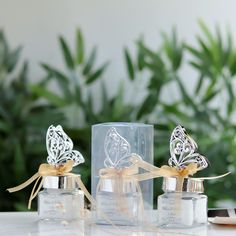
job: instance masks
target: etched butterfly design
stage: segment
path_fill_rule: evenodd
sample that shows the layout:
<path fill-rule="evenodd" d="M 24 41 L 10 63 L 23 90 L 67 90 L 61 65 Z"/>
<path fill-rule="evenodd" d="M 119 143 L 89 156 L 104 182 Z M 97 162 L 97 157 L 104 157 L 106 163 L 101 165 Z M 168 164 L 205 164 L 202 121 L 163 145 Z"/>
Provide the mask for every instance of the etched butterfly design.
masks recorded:
<path fill-rule="evenodd" d="M 121 168 L 124 167 L 129 166 L 132 164 L 130 159 L 133 154 L 131 152 L 131 147 L 128 141 L 119 134 L 113 126 L 111 129 L 109 129 L 106 135 L 104 143 L 104 149 L 106 157 L 104 161 L 104 165 L 107 167 Z"/>
<path fill-rule="evenodd" d="M 50 164 L 55 166 L 63 164 L 67 161 L 69 160 L 73 160 L 74 162 L 73 166 L 75 166 L 79 164 L 84 162 L 84 158 L 80 152 L 75 150 L 73 150 L 73 143 L 72 141 L 63 130 L 63 128 L 59 125 L 55 126 L 51 125 L 48 129 L 47 131 L 46 138 L 46 146 L 48 154 L 47 161 Z"/>
<path fill-rule="evenodd" d="M 188 135 L 184 127 L 183 127 L 179 125 L 173 130 L 170 141 L 170 152 L 171 156 L 168 162 L 169 165 L 173 167 L 177 167 L 179 169 L 183 168 L 189 164 L 192 163 L 196 163 L 199 170 L 201 170 L 207 167 L 208 163 L 206 157 L 203 156 L 196 152 L 198 147 L 197 146 L 196 142 Z"/>

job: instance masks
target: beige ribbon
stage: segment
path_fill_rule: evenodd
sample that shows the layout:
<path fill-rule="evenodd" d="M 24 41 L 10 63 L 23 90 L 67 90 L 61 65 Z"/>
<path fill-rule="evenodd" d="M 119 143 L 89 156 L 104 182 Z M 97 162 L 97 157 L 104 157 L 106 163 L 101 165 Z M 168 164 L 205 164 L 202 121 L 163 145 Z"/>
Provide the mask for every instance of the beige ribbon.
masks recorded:
<path fill-rule="evenodd" d="M 164 165 L 160 167 L 156 167 L 151 164 L 144 161 L 137 156 L 134 155 L 131 159 L 132 163 L 141 168 L 147 171 L 146 173 L 134 175 L 133 177 L 140 181 L 161 177 L 175 177 L 183 179 L 185 178 L 189 178 L 200 170 L 200 168 L 198 168 L 196 163 L 191 163 L 184 168 L 179 170 L 177 168 Z M 226 176 L 232 172 L 228 172 L 226 173 L 218 176 L 206 177 L 191 178 L 191 179 L 195 179 L 208 180 L 221 178 Z"/>
<path fill-rule="evenodd" d="M 90 194 L 83 183 L 79 175 L 74 174 L 69 172 L 72 170 L 74 162 L 71 159 L 64 164 L 59 166 L 55 166 L 48 164 L 42 164 L 40 165 L 37 173 L 33 175 L 33 176 L 23 183 L 15 187 L 7 189 L 10 193 L 13 192 L 19 191 L 23 189 L 35 181 L 30 197 L 28 201 L 28 209 L 32 208 L 31 207 L 32 200 L 36 197 L 41 188 L 43 184 L 44 178 L 47 176 L 72 176 L 76 177 L 76 182 L 81 190 L 82 190 L 87 198 L 91 203 L 91 204 L 95 205 L 95 201 Z"/>

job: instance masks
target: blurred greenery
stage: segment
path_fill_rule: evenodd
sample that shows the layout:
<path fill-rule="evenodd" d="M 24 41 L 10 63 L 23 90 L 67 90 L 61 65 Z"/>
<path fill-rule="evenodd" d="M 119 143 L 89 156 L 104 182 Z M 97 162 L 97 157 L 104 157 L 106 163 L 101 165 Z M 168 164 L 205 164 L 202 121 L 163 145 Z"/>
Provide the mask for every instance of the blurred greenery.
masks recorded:
<path fill-rule="evenodd" d="M 9 187 L 16 186 L 36 172 L 39 164 L 45 161 L 47 155 L 45 147 L 45 135 L 47 127 L 51 124 L 62 124 L 65 130 L 74 141 L 75 149 L 79 149 L 86 158 L 85 164 L 75 168 L 75 172 L 80 172 L 85 185 L 90 189 L 90 130 L 92 124 L 111 121 L 134 121 L 152 123 L 155 128 L 155 164 L 159 166 L 167 163 L 169 155 L 169 140 L 172 129 L 178 124 L 184 125 L 199 145 L 199 152 L 203 154 L 209 159 L 210 167 L 198 174 L 201 176 L 222 174 L 229 170 L 233 171 L 231 175 L 216 181 L 208 181 L 205 186 L 206 193 L 209 197 L 209 207 L 215 206 L 217 200 L 236 200 L 236 176 L 235 172 L 236 160 L 236 147 L 235 136 L 236 128 L 235 97 L 236 51 L 230 31 L 224 34 L 217 25 L 214 32 L 210 31 L 201 20 L 199 24 L 201 32 L 196 38 L 196 42 L 190 44 L 179 39 L 175 28 L 170 34 L 162 33 L 162 42 L 156 50 L 148 46 L 143 38 L 137 39 L 135 52 L 131 54 L 128 48 L 124 48 L 124 59 L 130 86 L 134 91 L 137 99 L 128 100 L 125 88 L 127 81 L 121 83 L 114 96 L 110 96 L 104 81 L 104 73 L 109 65 L 109 61 L 97 66 L 97 50 L 96 46 L 88 54 L 82 32 L 78 29 L 76 32 L 75 49 L 71 50 L 70 46 L 64 37 L 59 36 L 59 44 L 65 68 L 58 68 L 46 63 L 40 63 L 46 75 L 37 83 L 28 80 L 28 64 L 20 60 L 21 47 L 12 50 L 9 46 L 3 32 L 0 32 L 0 145 L 1 149 L 0 160 L 0 172 L 2 191 L 0 191 L 0 211 L 25 210 L 31 187 L 11 195 L 3 190 Z M 157 179 L 155 183 L 155 197 L 161 193 L 161 180 Z M 186 68 L 190 68 L 193 73 L 186 79 L 183 72 Z M 144 97 L 137 95 L 143 91 L 147 91 Z M 141 84 L 139 92 L 136 84 Z M 37 206 L 34 200 L 33 210 Z"/>
<path fill-rule="evenodd" d="M 233 173 L 223 179 L 215 181 L 206 181 L 205 187 L 205 191 L 209 198 L 209 207 L 215 206 L 217 200 L 228 200 L 235 201 L 236 194 L 235 190 L 236 184 L 236 175 L 235 171 L 236 161 L 236 144 L 235 140 L 236 124 L 235 102 L 236 102 L 234 83 L 236 70 L 236 52 L 231 34 L 227 31 L 226 38 L 217 25 L 215 33 L 212 33 L 202 21 L 198 21 L 201 30 L 201 34 L 196 36 L 197 43 L 193 45 L 179 40 L 175 28 L 170 36 L 164 33 L 162 34 L 163 40 L 159 49 L 155 50 L 150 49 L 145 43 L 143 39 L 138 40 L 137 45 L 137 56 L 132 59 L 130 54 L 126 48 L 125 55 L 128 73 L 131 80 L 135 80 L 135 74 L 146 71 L 148 83 L 147 89 L 148 93 L 141 106 L 137 114 L 137 119 L 143 120 L 145 116 L 146 122 L 158 122 L 155 127 L 155 164 L 159 166 L 167 162 L 167 158 L 169 155 L 168 144 L 171 131 L 178 123 L 184 125 L 197 142 L 199 146 L 199 152 L 204 154 L 208 159 L 211 167 L 199 173 L 200 176 L 209 176 L 221 174 L 229 170 Z M 194 73 L 190 78 L 185 78 L 181 76 L 181 71 L 186 66 L 190 67 Z M 155 186 L 155 193 L 160 195 L 160 180 Z M 162 94 L 164 90 L 168 91 L 168 96 Z M 167 98 L 172 96 L 171 101 L 167 102 Z M 177 93 L 177 98 L 171 95 Z M 191 78 L 196 74 L 195 79 Z"/>
<path fill-rule="evenodd" d="M 1 168 L 0 173 L 1 184 L 0 199 L 0 207 L 1 211 L 18 210 L 26 209 L 25 201 L 28 197 L 29 191 L 21 191 L 16 194 L 9 194 L 4 190 L 10 186 L 14 186 L 25 180 L 30 176 L 34 174 L 42 160 L 46 156 L 44 139 L 45 133 L 45 129 L 52 123 L 64 122 L 63 114 L 49 104 L 42 104 L 39 97 L 31 90 L 28 78 L 28 62 L 18 63 L 21 48 L 11 50 L 2 31 L 0 31 L 0 92 L 1 96 L 0 103 L 0 146 L 1 150 L 0 159 L 0 164 Z"/>

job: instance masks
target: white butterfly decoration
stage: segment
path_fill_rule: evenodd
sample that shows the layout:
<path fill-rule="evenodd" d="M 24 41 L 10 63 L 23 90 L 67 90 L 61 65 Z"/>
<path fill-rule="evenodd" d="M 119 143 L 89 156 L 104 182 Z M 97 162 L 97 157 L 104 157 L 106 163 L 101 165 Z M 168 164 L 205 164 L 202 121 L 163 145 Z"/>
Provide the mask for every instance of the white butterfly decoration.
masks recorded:
<path fill-rule="evenodd" d="M 196 152 L 198 147 L 197 146 L 196 142 L 188 135 L 184 127 L 183 127 L 179 125 L 173 130 L 170 141 L 170 152 L 171 156 L 168 162 L 169 165 L 172 166 L 176 167 L 179 169 L 183 168 L 189 164 L 192 163 L 196 163 L 199 170 L 201 170 L 207 167 L 208 165 L 207 159 L 203 156 Z"/>
<path fill-rule="evenodd" d="M 136 154 L 131 153 L 131 147 L 128 141 L 121 136 L 116 130 L 114 127 L 110 129 L 109 129 L 106 135 L 104 143 L 104 149 L 106 158 L 104 162 L 105 167 L 109 167 L 120 168 L 126 167 L 132 165 L 131 158 L 134 155 L 139 156 Z"/>
<path fill-rule="evenodd" d="M 76 166 L 79 164 L 84 162 L 84 158 L 80 152 L 75 150 L 73 150 L 73 143 L 72 141 L 63 130 L 63 128 L 59 125 L 55 127 L 55 126 L 51 125 L 48 129 L 47 131 L 46 138 L 46 145 L 48 154 L 47 161 L 50 164 L 55 166 L 63 164 L 67 161 L 69 160 L 73 160 L 74 161 L 74 165 L 72 166 Z"/>

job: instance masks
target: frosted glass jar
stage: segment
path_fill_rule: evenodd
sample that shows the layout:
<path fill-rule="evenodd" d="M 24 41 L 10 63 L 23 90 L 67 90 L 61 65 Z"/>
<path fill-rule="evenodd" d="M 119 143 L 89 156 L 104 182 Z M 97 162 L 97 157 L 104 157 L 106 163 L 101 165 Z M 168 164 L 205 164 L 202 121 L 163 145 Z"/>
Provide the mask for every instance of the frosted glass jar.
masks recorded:
<path fill-rule="evenodd" d="M 83 191 L 79 190 L 77 185 L 75 181 L 75 176 L 46 176 L 43 185 L 43 189 L 38 195 L 38 212 L 40 220 L 74 220 L 79 218 L 82 216 L 84 208 L 84 195 Z"/>
<path fill-rule="evenodd" d="M 117 225 L 138 225 L 142 220 L 143 213 L 142 198 L 142 194 L 140 190 L 138 182 L 129 178 L 117 179 L 119 178 L 105 178 L 107 179 L 100 178 L 97 188 L 96 199 L 96 222 L 100 224 L 109 224 L 112 222 Z M 105 220 L 109 218 L 109 221 Z"/>
<path fill-rule="evenodd" d="M 158 226 L 165 228 L 189 228 L 198 226 L 203 225 L 207 223 L 207 196 L 202 194 L 204 190 L 203 185 L 203 180 L 197 179 L 186 178 L 182 179 L 169 177 L 171 178 L 164 178 L 163 182 L 163 186 L 164 194 L 158 197 Z"/>
<path fill-rule="evenodd" d="M 92 126 L 92 196 L 96 199 L 96 194 L 97 186 L 99 179 L 99 173 L 100 169 L 104 168 L 104 161 L 106 157 L 104 147 L 104 141 L 106 136 L 109 129 L 115 128 L 117 132 L 129 142 L 131 149 L 131 153 L 135 153 L 141 156 L 143 160 L 153 165 L 153 125 L 138 123 L 112 122 L 110 123 L 105 123 L 97 124 Z M 153 205 L 153 180 L 145 180 L 140 183 L 141 188 L 144 200 L 145 208 L 152 209 Z"/>

